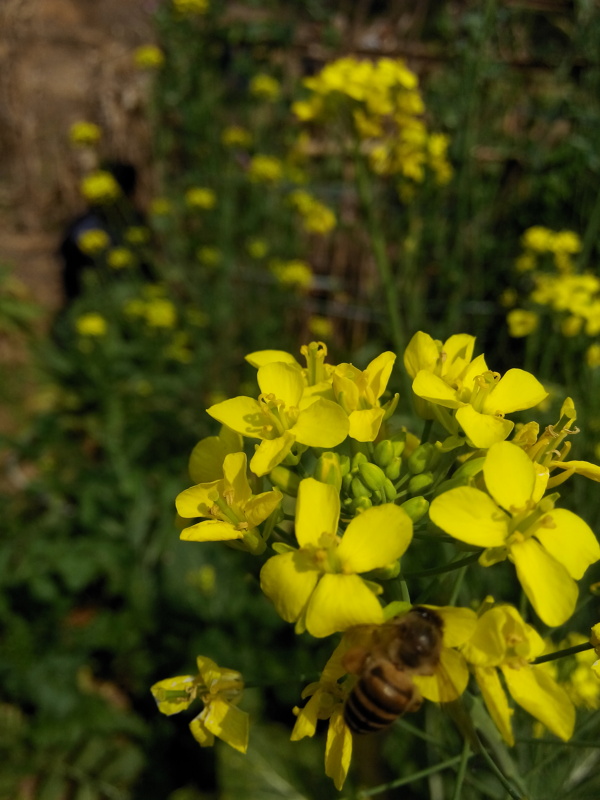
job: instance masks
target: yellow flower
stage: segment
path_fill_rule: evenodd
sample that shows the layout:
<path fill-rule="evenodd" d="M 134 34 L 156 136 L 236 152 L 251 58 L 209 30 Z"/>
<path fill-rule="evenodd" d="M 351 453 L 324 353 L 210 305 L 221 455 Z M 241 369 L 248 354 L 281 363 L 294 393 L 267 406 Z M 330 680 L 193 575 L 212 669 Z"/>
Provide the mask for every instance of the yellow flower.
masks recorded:
<path fill-rule="evenodd" d="M 243 447 L 243 439 L 241 435 L 233 431 L 226 426 L 222 426 L 218 435 L 204 438 L 197 443 L 190 456 L 188 468 L 191 479 L 196 484 L 207 483 L 219 480 L 224 477 L 224 460 L 227 455 L 241 452 Z"/>
<path fill-rule="evenodd" d="M 160 48 L 153 44 L 147 44 L 138 47 L 134 52 L 133 57 L 135 66 L 139 69 L 144 69 L 149 70 L 158 69 L 163 66 L 165 59 L 164 54 Z"/>
<path fill-rule="evenodd" d="M 101 337 L 106 335 L 108 327 L 105 318 L 98 313 L 90 312 L 78 317 L 76 324 L 76 330 L 81 336 L 92 337 Z"/>
<path fill-rule="evenodd" d="M 134 266 L 136 262 L 135 257 L 131 250 L 125 247 L 117 247 L 110 250 L 107 255 L 107 262 L 110 267 L 117 270 L 124 269 Z"/>
<path fill-rule="evenodd" d="M 261 570 L 261 588 L 273 603 L 279 615 L 288 622 L 296 622 L 296 632 L 308 631 L 314 637 L 323 637 L 359 624 L 380 624 L 383 620 L 383 610 L 375 595 L 358 574 L 386 566 L 402 556 L 412 539 L 412 521 L 404 510 L 392 503 L 372 507 L 352 519 L 341 538 L 337 534 L 340 511 L 340 498 L 336 487 L 308 478 L 300 482 L 297 499 L 295 533 L 300 548 L 282 553 L 269 559 Z"/>
<path fill-rule="evenodd" d="M 338 682 L 346 675 L 346 670 L 342 663 L 342 659 L 348 648 L 348 640 L 344 637 L 326 664 L 318 682 L 311 683 L 302 691 L 302 699 L 310 698 L 303 708 L 294 708 L 297 719 L 291 735 L 291 741 L 297 741 L 307 736 L 311 737 L 315 735 L 318 720 L 329 720 L 325 757 L 325 774 L 333 779 L 336 789 L 341 790 L 345 781 L 351 761 L 353 740 L 352 734 L 345 724 L 343 714 L 344 704 L 349 692 L 350 681 Z"/>
<path fill-rule="evenodd" d="M 241 548 L 258 555 L 265 550 L 265 542 L 257 526 L 266 520 L 281 502 L 282 496 L 278 489 L 254 495 L 249 484 L 246 472 L 246 456 L 242 451 L 225 455 L 223 463 L 223 477 L 208 483 L 202 483 L 188 489 L 178 495 L 176 502 L 178 514 L 184 518 L 207 517 L 207 519 L 184 529 L 179 537 L 186 541 L 217 541 L 236 542 Z"/>
<path fill-rule="evenodd" d="M 118 199 L 122 193 L 119 185 L 111 173 L 103 170 L 97 170 L 84 177 L 80 186 L 82 194 L 88 202 L 95 204 L 104 204 L 111 203 Z"/>
<path fill-rule="evenodd" d="M 561 332 L 564 336 L 569 338 L 577 336 L 581 331 L 584 322 L 583 318 L 572 315 L 565 318 L 561 321 Z"/>
<path fill-rule="evenodd" d="M 251 158 L 248 170 L 249 177 L 252 182 L 261 183 L 276 183 L 280 182 L 283 176 L 283 166 L 281 161 L 277 158 L 272 156 L 259 154 Z"/>
<path fill-rule="evenodd" d="M 462 649 L 464 656 L 471 664 L 490 715 L 503 737 L 510 745 L 514 745 L 511 721 L 512 712 L 498 676 L 498 669 L 502 672 L 507 688 L 514 700 L 561 739 L 568 740 L 573 732 L 575 721 L 575 709 L 566 692 L 556 683 L 546 669 L 529 664 L 544 650 L 544 642 L 534 629 L 523 621 L 517 610 L 507 605 L 498 605 L 481 614 L 471 638 Z"/>
<path fill-rule="evenodd" d="M 311 267 L 305 262 L 297 259 L 286 262 L 271 262 L 270 269 L 278 282 L 284 286 L 294 286 L 305 290 L 311 288 L 313 281 L 313 275 Z"/>
<path fill-rule="evenodd" d="M 269 251 L 269 245 L 264 239 L 254 238 L 247 241 L 246 245 L 246 249 L 251 258 L 259 260 L 265 257 Z"/>
<path fill-rule="evenodd" d="M 540 253 L 551 252 L 554 248 L 554 242 L 555 236 L 554 232 L 541 226 L 533 226 L 526 230 L 522 236 L 521 241 L 523 246 L 535 252 Z"/>
<path fill-rule="evenodd" d="M 252 136 L 251 132 L 239 125 L 233 125 L 224 129 L 221 136 L 221 140 L 224 145 L 228 147 L 233 147 L 248 148 L 252 143 Z"/>
<path fill-rule="evenodd" d="M 594 343 L 588 347 L 587 351 L 585 356 L 587 365 L 592 368 L 600 366 L 600 343 Z"/>
<path fill-rule="evenodd" d="M 483 466 L 483 474 L 487 492 L 468 485 L 452 489 L 436 497 L 430 505 L 430 519 L 437 526 L 460 541 L 486 548 L 479 559 L 482 566 L 490 566 L 507 558 L 515 564 L 517 575 L 525 593 L 541 619 L 549 626 L 560 626 L 573 614 L 578 596 L 577 580 L 582 577 L 587 567 L 600 559 L 600 547 L 593 532 L 585 522 L 573 512 L 563 509 L 554 509 L 552 496 L 541 500 L 548 481 L 548 470 L 533 463 L 521 448 L 511 442 L 499 442 L 490 447 Z"/>
<path fill-rule="evenodd" d="M 308 232 L 324 234 L 330 231 L 336 224 L 336 218 L 334 212 L 315 198 L 308 192 L 304 190 L 294 190 L 289 197 L 291 203 L 298 211 L 302 217 L 304 229 Z"/>
<path fill-rule="evenodd" d="M 186 205 L 190 208 L 208 210 L 214 208 L 216 204 L 216 197 L 215 193 L 212 189 L 204 187 L 192 187 L 186 191 L 185 196 Z"/>
<path fill-rule="evenodd" d="M 80 234 L 77 239 L 77 244 L 80 250 L 84 253 L 91 256 L 97 255 L 107 248 L 110 244 L 110 239 L 106 231 L 99 229 L 91 229 Z"/>
<path fill-rule="evenodd" d="M 308 330 L 312 335 L 322 339 L 328 339 L 334 334 L 334 326 L 333 322 L 330 318 L 314 315 L 308 318 L 307 325 Z"/>
<path fill-rule="evenodd" d="M 174 9 L 177 14 L 184 16 L 203 15 L 209 10 L 209 0 L 172 0 Z"/>
<path fill-rule="evenodd" d="M 405 357 L 406 370 L 411 374 L 420 366 L 415 375 L 412 386 L 414 394 L 428 404 L 425 408 L 426 418 L 435 418 L 452 435 L 456 435 L 461 427 L 472 447 L 486 448 L 499 441 L 506 439 L 514 427 L 514 423 L 503 418 L 505 414 L 535 406 L 547 396 L 546 390 L 533 375 L 521 369 L 510 369 L 503 377 L 488 369 L 483 354 L 468 363 L 464 355 L 472 356 L 472 338 L 461 335 L 450 337 L 440 353 L 441 343 L 436 343 L 425 334 L 418 332 L 409 343 Z M 455 353 L 449 348 L 458 348 Z"/>
<path fill-rule="evenodd" d="M 582 248 L 582 244 L 580 238 L 576 232 L 565 230 L 563 231 L 555 232 L 552 242 L 552 248 L 555 253 L 561 252 L 569 254 L 576 254 L 580 252 Z"/>
<path fill-rule="evenodd" d="M 96 124 L 85 121 L 80 121 L 73 123 L 70 129 L 69 136 L 71 143 L 81 146 L 92 146 L 96 144 L 100 141 L 102 134 L 101 128 Z"/>
<path fill-rule="evenodd" d="M 165 298 L 155 298 L 146 302 L 144 310 L 144 315 L 146 322 L 150 327 L 161 328 L 173 328 L 177 320 L 177 313 L 174 304 L 169 300 Z"/>
<path fill-rule="evenodd" d="M 507 321 L 510 337 L 518 338 L 527 336 L 537 328 L 539 321 L 539 315 L 534 312 L 521 309 L 512 309 L 507 315 Z"/>
<path fill-rule="evenodd" d="M 153 216 L 166 216 L 171 213 L 172 209 L 171 202 L 167 198 L 161 197 L 157 197 L 152 200 L 150 204 L 150 214 Z"/>
<path fill-rule="evenodd" d="M 335 447 L 346 438 L 349 425 L 347 416 L 337 404 L 324 398 L 308 394 L 302 370 L 297 363 L 274 362 L 265 363 L 258 369 L 257 378 L 261 393 L 257 400 L 244 396 L 229 399 L 211 406 L 207 411 L 211 416 L 244 436 L 262 440 L 250 462 L 251 471 L 258 476 L 265 475 L 287 457 L 295 443 L 312 447 Z"/>
<path fill-rule="evenodd" d="M 150 239 L 150 232 L 145 226 L 131 226 L 126 229 L 124 235 L 125 240 L 130 244 L 135 245 L 142 245 L 147 243 Z"/>
<path fill-rule="evenodd" d="M 202 246 L 196 251 L 196 255 L 201 264 L 207 267 L 213 268 L 218 266 L 221 262 L 222 258 L 221 252 L 218 248 L 210 246 Z"/>
<path fill-rule="evenodd" d="M 250 94 L 271 101 L 277 100 L 281 92 L 281 88 L 279 83 L 276 79 L 269 75 L 264 73 L 259 73 L 252 78 L 250 82 Z"/>
<path fill-rule="evenodd" d="M 197 656 L 198 675 L 187 675 L 166 679 L 158 682 L 151 687 L 151 691 L 158 705 L 159 711 L 166 715 L 173 715 L 188 708 L 194 700 L 200 699 L 204 706 L 201 712 L 190 724 L 190 729 L 194 737 L 202 747 L 213 745 L 216 736 L 240 752 L 245 753 L 248 745 L 249 721 L 248 714 L 237 708 L 244 688 L 243 678 L 239 672 L 220 667 L 212 660 L 204 656 Z"/>
<path fill-rule="evenodd" d="M 377 437 L 384 418 L 392 414 L 399 400 L 398 393 L 382 407 L 379 401 L 386 389 L 396 357 L 394 353 L 387 351 L 372 360 L 363 372 L 347 362 L 340 364 L 334 370 L 332 378 L 334 394 L 337 401 L 349 416 L 349 436 L 361 442 L 373 442 Z"/>

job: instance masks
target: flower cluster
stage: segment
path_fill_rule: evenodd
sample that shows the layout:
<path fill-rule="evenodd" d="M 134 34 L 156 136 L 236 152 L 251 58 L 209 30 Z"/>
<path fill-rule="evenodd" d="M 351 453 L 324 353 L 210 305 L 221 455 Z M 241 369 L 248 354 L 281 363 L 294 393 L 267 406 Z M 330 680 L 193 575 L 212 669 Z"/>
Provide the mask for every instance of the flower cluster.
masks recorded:
<path fill-rule="evenodd" d="M 353 137 L 361 143 L 360 148 L 366 155 L 374 172 L 381 175 L 394 175 L 416 184 L 423 182 L 429 170 L 439 184 L 447 184 L 453 173 L 447 158 L 448 138 L 442 134 L 429 132 L 423 118 L 425 107 L 419 90 L 417 76 L 400 60 L 383 58 L 373 61 L 345 57 L 326 65 L 316 76 L 304 79 L 304 86 L 311 92 L 308 97 L 295 103 L 292 109 L 302 122 L 317 122 L 334 117 L 345 121 Z"/>
<path fill-rule="evenodd" d="M 301 348 L 303 364 L 286 351 L 270 350 L 249 353 L 247 360 L 257 371 L 258 395 L 228 398 L 209 407 L 208 414 L 222 425 L 219 434 L 199 441 L 190 458 L 190 473 L 195 485 L 177 496 L 178 515 L 189 522 L 180 535 L 185 541 L 220 542 L 261 558 L 260 588 L 282 620 L 318 639 L 342 634 L 318 681 L 305 688 L 291 739 L 315 735 L 317 720 L 329 720 L 324 768 L 339 790 L 349 769 L 356 726 L 353 718 L 375 650 L 379 673 L 387 675 L 388 691 L 401 684 L 404 699 L 393 712 L 375 707 L 385 726 L 405 710 L 416 710 L 421 698 L 440 703 L 455 702 L 474 679 L 490 716 L 508 745 L 514 743 L 512 701 L 563 741 L 571 737 L 575 722 L 576 692 L 537 660 L 547 647 L 534 625 L 542 623 L 551 628 L 565 624 L 574 612 L 581 580 L 589 566 L 600 560 L 600 546 L 590 526 L 574 512 L 560 507 L 557 487 L 575 474 L 600 482 L 600 467 L 588 462 L 568 460 L 576 413 L 571 399 L 564 402 L 559 421 L 542 432 L 535 420 L 518 426 L 504 415 L 533 408 L 546 397 L 546 390 L 532 374 L 515 368 L 501 376 L 489 369 L 483 355 L 474 357 L 475 337 L 459 333 L 443 343 L 419 331 L 403 353 L 417 411 L 426 424 L 420 441 L 394 417 L 399 398 L 387 390 L 397 355 L 384 351 L 361 370 L 350 363 L 328 364 L 326 345 L 317 341 Z M 434 604 L 439 576 L 446 574 L 471 570 L 475 585 L 501 562 L 508 563 L 510 595 L 497 602 L 490 597 L 471 596 L 469 606 Z M 414 566 L 425 565 L 434 582 L 425 590 L 426 601 L 410 602 Z M 408 619 L 431 625 L 416 650 L 401 637 Z M 197 683 L 189 677 L 172 679 L 176 690 L 184 680 L 188 699 Z M 238 736 L 206 726 L 208 730 L 238 747 Z M 576 685 L 592 694 L 580 675 Z M 457 553 L 448 561 L 453 542 Z M 429 662 L 422 655 L 430 647 Z"/>
<path fill-rule="evenodd" d="M 549 316 L 553 327 L 563 337 L 572 339 L 581 335 L 586 337 L 586 361 L 591 368 L 600 365 L 600 345 L 598 341 L 588 342 L 600 336 L 600 279 L 592 272 L 583 272 L 578 269 L 575 258 L 582 248 L 581 240 L 575 232 L 567 230 L 556 232 L 538 225 L 526 230 L 522 237 L 523 251 L 515 262 L 516 269 L 530 279 L 523 307 L 512 308 L 506 316 L 511 337 L 526 337 L 539 328 L 544 311 Z"/>

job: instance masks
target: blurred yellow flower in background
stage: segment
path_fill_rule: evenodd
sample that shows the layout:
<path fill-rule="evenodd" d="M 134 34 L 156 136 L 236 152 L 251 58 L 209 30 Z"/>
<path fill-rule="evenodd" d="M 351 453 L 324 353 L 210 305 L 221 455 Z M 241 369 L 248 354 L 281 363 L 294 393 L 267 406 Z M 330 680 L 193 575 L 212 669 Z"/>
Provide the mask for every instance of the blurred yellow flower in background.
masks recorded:
<path fill-rule="evenodd" d="M 94 123 L 83 121 L 77 121 L 70 127 L 69 138 L 72 144 L 80 146 L 92 146 L 96 144 L 100 141 L 102 135 L 102 131 L 100 127 Z"/>
<path fill-rule="evenodd" d="M 101 315 L 94 312 L 90 312 L 79 317 L 76 322 L 76 329 L 79 335 L 87 337 L 101 337 L 106 335 L 108 327 L 105 318 Z"/>
<path fill-rule="evenodd" d="M 106 231 L 99 229 L 91 229 L 84 232 L 77 237 L 77 244 L 81 251 L 90 256 L 96 255 L 107 249 L 110 244 L 110 239 Z"/>
<path fill-rule="evenodd" d="M 121 195 L 121 188 L 111 173 L 103 170 L 97 170 L 90 173 L 83 178 L 80 185 L 81 192 L 86 200 L 93 204 L 106 204 L 111 203 L 118 199 Z"/>
<path fill-rule="evenodd" d="M 165 61 L 165 56 L 160 48 L 153 44 L 147 44 L 139 47 L 135 50 L 133 55 L 134 63 L 137 68 L 150 70 L 162 67 Z"/>
<path fill-rule="evenodd" d="M 251 79 L 249 88 L 252 95 L 268 100 L 273 101 L 277 99 L 281 93 L 280 83 L 273 77 L 265 73 L 259 73 Z"/>

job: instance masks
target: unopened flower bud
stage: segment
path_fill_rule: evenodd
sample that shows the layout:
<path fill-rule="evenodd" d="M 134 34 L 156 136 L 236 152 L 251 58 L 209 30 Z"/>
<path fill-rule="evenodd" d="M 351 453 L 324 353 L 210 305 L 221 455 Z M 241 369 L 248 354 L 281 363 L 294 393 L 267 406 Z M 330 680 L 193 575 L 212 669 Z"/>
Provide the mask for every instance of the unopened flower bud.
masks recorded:
<path fill-rule="evenodd" d="M 387 440 L 383 440 L 376 445 L 374 451 L 373 459 L 376 465 L 382 468 L 384 468 L 391 462 L 394 457 L 394 451 L 392 443 L 389 439 Z"/>
<path fill-rule="evenodd" d="M 355 514 L 359 513 L 368 509 L 372 507 L 372 500 L 368 497 L 364 496 L 359 498 L 354 499 L 351 505 L 351 507 Z"/>
<path fill-rule="evenodd" d="M 414 475 L 424 472 L 429 466 L 433 457 L 435 449 L 433 444 L 427 442 L 418 446 L 410 456 L 408 460 L 408 470 Z"/>
<path fill-rule="evenodd" d="M 378 491 L 383 488 L 386 476 L 381 468 L 374 464 L 367 462 L 359 465 L 358 470 L 358 474 L 361 480 L 368 489 L 374 492 Z"/>
<path fill-rule="evenodd" d="M 482 470 L 486 457 L 473 458 L 470 458 L 459 467 L 453 475 L 453 479 L 464 479 L 464 483 L 466 483 L 468 479 L 474 476 Z"/>
<path fill-rule="evenodd" d="M 323 452 L 317 461 L 314 473 L 314 478 L 323 483 L 334 485 L 339 494 L 342 486 L 342 473 L 339 456 L 333 452 Z"/>
<path fill-rule="evenodd" d="M 434 478 L 432 472 L 424 472 L 417 475 L 413 475 L 408 484 L 408 492 L 414 495 L 421 493 L 430 487 L 433 483 Z"/>
<path fill-rule="evenodd" d="M 426 514 L 429 508 L 429 504 L 428 500 L 421 496 L 414 496 L 400 505 L 405 511 L 414 523 L 420 521 Z"/>
<path fill-rule="evenodd" d="M 269 474 L 269 479 L 274 486 L 279 489 L 285 494 L 293 497 L 297 497 L 300 481 L 300 477 L 289 469 L 281 465 L 277 465 Z"/>
<path fill-rule="evenodd" d="M 386 478 L 383 487 L 384 492 L 387 502 L 393 502 L 396 498 L 397 493 L 396 489 L 393 484 L 390 480 Z"/>
<path fill-rule="evenodd" d="M 394 481 L 399 478 L 402 471 L 402 459 L 399 457 L 394 457 L 394 459 L 386 466 L 384 470 L 386 477 L 392 481 Z"/>
<path fill-rule="evenodd" d="M 366 455 L 362 452 L 358 452 L 353 455 L 351 462 L 351 471 L 356 471 L 361 463 L 367 463 L 368 459 Z"/>
<path fill-rule="evenodd" d="M 358 477 L 353 477 L 351 484 L 351 491 L 352 495 L 356 498 L 365 497 L 370 497 L 371 492 L 365 485 Z"/>
<path fill-rule="evenodd" d="M 378 568 L 371 573 L 371 579 L 378 581 L 383 580 L 389 580 L 397 577 L 400 573 L 401 568 L 400 561 L 397 560 L 382 568 Z"/>
<path fill-rule="evenodd" d="M 406 444 L 406 434 L 404 431 L 393 436 L 391 440 L 394 454 L 397 457 L 401 456 L 404 451 Z"/>

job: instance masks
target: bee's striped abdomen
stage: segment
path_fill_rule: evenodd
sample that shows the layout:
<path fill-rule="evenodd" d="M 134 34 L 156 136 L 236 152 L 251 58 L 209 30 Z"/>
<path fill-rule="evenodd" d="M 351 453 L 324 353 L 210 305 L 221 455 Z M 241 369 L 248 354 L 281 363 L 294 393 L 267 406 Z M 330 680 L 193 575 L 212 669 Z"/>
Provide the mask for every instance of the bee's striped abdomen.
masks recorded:
<path fill-rule="evenodd" d="M 395 673 L 393 683 L 386 674 L 387 669 L 379 665 L 360 678 L 347 699 L 344 711 L 344 720 L 352 732 L 359 734 L 371 733 L 383 729 L 391 724 L 414 704 L 414 685 L 408 676 L 393 668 Z"/>

